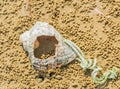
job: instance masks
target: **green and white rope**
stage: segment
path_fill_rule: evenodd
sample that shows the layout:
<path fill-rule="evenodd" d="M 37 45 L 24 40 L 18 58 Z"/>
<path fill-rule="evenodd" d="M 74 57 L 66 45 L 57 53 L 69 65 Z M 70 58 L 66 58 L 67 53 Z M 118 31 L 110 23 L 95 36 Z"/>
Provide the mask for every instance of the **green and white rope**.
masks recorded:
<path fill-rule="evenodd" d="M 96 65 L 97 61 L 95 57 L 94 61 L 93 63 L 92 59 L 88 59 L 88 61 L 85 59 L 83 54 L 79 47 L 74 43 L 72 41 L 65 39 L 64 40 L 65 44 L 67 44 L 70 48 L 71 46 L 71 49 L 75 52 L 78 57 L 77 59 L 80 63 L 80 65 L 83 69 L 84 70 L 89 69 L 93 70 L 92 74 L 91 75 L 94 81 L 94 83 L 102 84 L 106 82 L 108 78 L 109 79 L 115 79 L 117 76 L 118 68 L 114 67 L 113 66 L 112 70 L 109 70 L 105 72 L 102 76 L 98 78 L 97 75 L 100 70 L 102 70 L 102 68 L 101 68 Z"/>
<path fill-rule="evenodd" d="M 85 60 L 85 59 L 82 52 L 76 44 L 69 40 L 66 40 L 65 38 L 65 43 L 72 48 L 73 51 L 77 54 L 78 58 L 76 59 L 80 62 L 80 66 L 84 69 L 82 70 L 90 69 L 94 69 L 92 68 L 96 67 L 96 59 L 95 59 L 93 64 L 91 59 L 87 60 L 89 61 Z"/>
<path fill-rule="evenodd" d="M 104 83 L 108 80 L 106 79 L 114 79 L 118 76 L 117 75 L 118 68 L 114 67 L 111 69 L 113 70 L 109 70 L 105 72 L 102 76 L 98 78 L 99 77 L 96 77 L 98 72 L 101 70 L 102 70 L 102 68 L 98 68 L 94 69 L 91 75 L 95 83 L 103 84 Z"/>

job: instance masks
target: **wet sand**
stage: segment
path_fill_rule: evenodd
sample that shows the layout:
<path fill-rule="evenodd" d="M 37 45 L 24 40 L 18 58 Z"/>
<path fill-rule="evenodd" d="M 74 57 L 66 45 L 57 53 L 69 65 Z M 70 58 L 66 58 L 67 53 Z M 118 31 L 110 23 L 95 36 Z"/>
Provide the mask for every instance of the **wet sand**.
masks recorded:
<path fill-rule="evenodd" d="M 29 11 L 26 15 L 23 11 L 24 0 L 0 0 L 0 56 L 0 89 L 120 89 L 120 73 L 117 79 L 107 81 L 107 83 L 103 85 L 98 85 L 94 83 L 90 75 L 90 72 L 84 72 L 76 60 L 64 67 L 60 69 L 56 69 L 54 74 L 52 74 L 45 78 L 43 82 L 40 82 L 40 79 L 38 77 L 38 72 L 33 69 L 28 57 L 26 53 L 23 49 L 22 44 L 19 39 L 20 35 L 24 32 L 28 30 L 34 25 L 36 21 L 47 22 L 52 25 L 66 38 L 76 43 L 80 47 L 84 54 L 86 58 L 97 58 L 97 64 L 103 68 L 102 74 L 106 70 L 110 69 L 114 66 L 120 68 L 120 1 L 118 0 L 61 0 L 31 0 L 29 4 L 30 4 Z"/>

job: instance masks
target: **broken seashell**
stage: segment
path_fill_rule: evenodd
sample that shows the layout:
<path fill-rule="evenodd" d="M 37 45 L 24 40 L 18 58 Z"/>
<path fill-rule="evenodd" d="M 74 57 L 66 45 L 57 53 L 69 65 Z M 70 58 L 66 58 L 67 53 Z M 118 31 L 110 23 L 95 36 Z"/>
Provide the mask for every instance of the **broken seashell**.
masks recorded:
<path fill-rule="evenodd" d="M 30 60 L 35 69 L 40 70 L 45 70 L 53 68 L 60 67 L 63 65 L 65 65 L 69 63 L 70 62 L 75 59 L 76 55 L 69 46 L 64 43 L 63 40 L 64 38 L 57 32 L 55 28 L 52 27 L 52 26 L 45 22 L 36 22 L 36 23 L 30 30 L 23 33 L 20 37 L 20 39 L 23 44 L 24 49 L 28 52 Z M 44 55 L 47 55 L 48 57 L 44 59 L 43 59 L 40 57 Z"/>

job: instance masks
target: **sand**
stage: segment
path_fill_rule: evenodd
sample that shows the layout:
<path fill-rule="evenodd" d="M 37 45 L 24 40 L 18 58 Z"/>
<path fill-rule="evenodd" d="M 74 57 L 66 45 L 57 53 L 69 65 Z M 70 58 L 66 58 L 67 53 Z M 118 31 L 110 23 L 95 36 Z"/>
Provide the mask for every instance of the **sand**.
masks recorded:
<path fill-rule="evenodd" d="M 86 58 L 97 58 L 97 64 L 103 68 L 103 72 L 106 70 L 110 69 L 114 66 L 120 68 L 120 0 L 63 0 L 32 0 L 27 4 L 26 13 L 23 6 L 25 5 L 24 0 L 0 0 L 0 89 L 120 89 L 120 70 L 117 78 L 113 80 L 108 80 L 106 84 L 100 85 L 94 83 L 90 75 L 90 72 L 84 72 L 76 60 L 72 62 L 68 65 L 59 69 L 57 69 L 53 72 L 49 74 L 41 83 L 41 81 L 38 75 L 38 72 L 34 70 L 30 62 L 26 52 L 25 52 L 19 39 L 20 35 L 24 32 L 28 30 L 34 25 L 36 21 L 47 22 L 54 26 L 64 37 L 76 43 L 80 47 L 84 54 Z"/>

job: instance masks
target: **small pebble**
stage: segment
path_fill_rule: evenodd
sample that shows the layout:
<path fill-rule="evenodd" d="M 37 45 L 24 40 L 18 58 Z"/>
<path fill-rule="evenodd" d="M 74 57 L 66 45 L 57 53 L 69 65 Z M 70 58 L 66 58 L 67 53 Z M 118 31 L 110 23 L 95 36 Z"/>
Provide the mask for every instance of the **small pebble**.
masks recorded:
<path fill-rule="evenodd" d="M 62 79 L 62 76 L 58 75 L 55 77 L 55 79 L 60 80 Z"/>
<path fill-rule="evenodd" d="M 42 78 L 41 78 L 39 78 L 37 79 L 40 84 L 43 80 Z"/>

